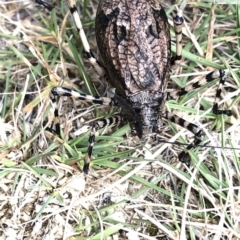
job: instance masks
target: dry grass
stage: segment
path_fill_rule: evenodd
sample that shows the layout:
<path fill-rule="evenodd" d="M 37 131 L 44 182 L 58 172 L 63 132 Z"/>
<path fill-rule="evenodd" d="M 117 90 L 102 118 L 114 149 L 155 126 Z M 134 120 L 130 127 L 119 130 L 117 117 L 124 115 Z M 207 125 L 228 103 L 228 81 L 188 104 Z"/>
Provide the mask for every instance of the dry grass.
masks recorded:
<path fill-rule="evenodd" d="M 172 77 L 172 81 L 169 85 L 170 90 L 196 80 L 214 67 L 227 69 L 228 75 L 226 86 L 223 92 L 222 105 L 234 111 L 231 118 L 212 115 L 211 109 L 217 87 L 216 81 L 202 88 L 200 92 L 191 93 L 177 101 L 169 101 L 166 106 L 179 115 L 202 127 L 206 134 L 202 144 L 215 147 L 200 147 L 191 152 L 192 160 L 190 169 L 178 162 L 177 157 L 184 146 L 177 144 L 168 144 L 163 141 L 187 144 L 192 141 L 192 135 L 188 131 L 170 123 L 164 123 L 161 142 L 136 143 L 129 133 L 129 125 L 124 125 L 98 136 L 90 173 L 86 178 L 82 172 L 83 158 L 87 150 L 88 128 L 95 119 L 112 115 L 117 110 L 62 98 L 58 103 L 61 115 L 62 139 L 43 130 L 50 125 L 53 118 L 53 111 L 49 96 L 52 87 L 60 84 L 82 92 L 105 95 L 109 86 L 94 73 L 82 52 L 81 44 L 71 19 L 66 17 L 67 10 L 63 0 L 50 14 L 32 1 L 11 2 L 0 1 L 0 69 L 1 107 L 0 130 L 0 238 L 14 237 L 18 239 L 181 239 L 240 239 L 240 195 L 239 178 L 240 170 L 239 161 L 240 137 L 239 104 L 239 86 L 240 6 L 228 4 L 212 6 L 211 3 L 189 2 L 183 11 L 185 19 L 183 61 Z M 86 5 L 81 4 L 84 25 L 93 50 L 97 53 L 94 35 L 94 18 L 98 1 L 90 0 Z M 169 14 L 175 7 L 164 4 Z"/>

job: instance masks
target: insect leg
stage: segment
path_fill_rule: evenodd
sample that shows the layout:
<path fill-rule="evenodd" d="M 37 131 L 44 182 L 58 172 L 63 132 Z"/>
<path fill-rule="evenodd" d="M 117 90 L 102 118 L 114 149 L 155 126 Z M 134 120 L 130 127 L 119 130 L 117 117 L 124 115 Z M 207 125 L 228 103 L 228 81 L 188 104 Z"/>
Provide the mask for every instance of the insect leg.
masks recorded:
<path fill-rule="evenodd" d="M 219 110 L 219 103 L 218 105 L 221 95 L 222 88 L 225 83 L 226 78 L 226 74 L 225 71 L 221 70 L 214 70 L 210 76 L 210 78 L 214 79 L 219 78 L 220 78 L 218 89 L 217 88 L 214 104 L 212 109 L 214 114 L 219 115 L 223 114 L 229 116 L 233 115 L 231 114 L 233 113 L 229 110 Z"/>
<path fill-rule="evenodd" d="M 111 105 L 113 106 L 117 104 L 114 98 L 101 97 L 97 96 L 93 96 L 79 93 L 70 89 L 62 87 L 54 87 L 51 92 L 51 99 L 54 105 L 55 111 L 54 109 L 55 125 L 56 129 L 54 132 L 53 127 L 52 125 L 50 129 L 48 129 L 48 130 L 60 136 L 60 124 L 58 110 L 56 104 L 56 97 L 64 96 L 69 97 L 70 97 L 88 102 L 89 102 L 102 105 Z"/>
<path fill-rule="evenodd" d="M 184 20 L 183 19 L 182 14 L 182 10 L 178 10 L 178 12 L 177 13 L 173 13 L 174 31 L 175 31 L 176 39 L 176 54 L 175 56 L 171 58 L 171 65 L 174 66 L 178 65 L 180 62 L 182 58 L 182 29 Z"/>
<path fill-rule="evenodd" d="M 117 105 L 117 100 L 114 98 L 100 97 L 96 96 L 94 97 L 90 95 L 82 94 L 79 93 L 70 89 L 62 87 L 54 87 L 51 92 L 51 99 L 53 103 L 55 106 L 54 112 L 55 122 L 54 120 L 56 130 L 53 130 L 53 123 L 50 129 L 48 129 L 49 131 L 54 133 L 60 136 L 60 123 L 58 111 L 56 104 L 56 97 L 64 96 L 73 98 L 102 105 L 110 105 L 114 106 Z M 101 119 L 94 123 L 92 127 L 88 142 L 88 152 L 85 158 L 84 163 L 83 171 L 87 174 L 89 169 L 89 165 L 95 140 L 95 135 L 98 130 L 104 127 L 112 125 L 118 125 L 121 121 L 122 118 L 119 116 L 115 116 L 107 119 Z"/>
<path fill-rule="evenodd" d="M 67 3 L 70 11 L 72 15 L 81 40 L 85 51 L 89 60 L 89 61 L 97 73 L 98 75 L 103 77 L 106 75 L 106 71 L 104 67 L 100 65 L 100 64 L 96 59 L 93 53 L 90 48 L 89 44 L 80 19 L 78 11 L 77 12 L 76 1 L 74 0 L 67 0 Z M 56 3 L 50 4 L 42 0 L 35 0 L 36 3 L 43 6 L 50 11 L 56 6 Z"/>
<path fill-rule="evenodd" d="M 107 126 L 114 125 L 119 125 L 122 120 L 123 119 L 119 116 L 115 116 L 107 119 L 101 119 L 94 123 L 94 124 L 92 127 L 90 135 L 88 141 L 88 151 L 86 156 L 84 160 L 84 164 L 83 171 L 85 174 L 88 174 L 91 157 L 93 148 L 95 141 L 95 137 L 97 130 L 103 128 Z"/>
<path fill-rule="evenodd" d="M 219 101 L 221 94 L 222 86 L 224 85 L 226 77 L 226 74 L 224 70 L 218 69 L 220 70 L 215 70 L 206 75 L 205 78 L 200 81 L 194 83 L 178 90 L 168 93 L 167 99 L 175 99 L 182 96 L 195 89 L 199 88 L 205 84 L 214 80 L 218 78 L 220 78 L 220 80 L 218 88 L 216 93 L 215 100 L 213 105 L 212 110 L 214 114 L 219 115 L 223 114 L 229 116 L 233 115 L 231 114 L 233 113 L 229 110 L 220 110 L 219 107 Z M 176 116 L 172 114 L 167 113 L 164 117 L 169 120 L 181 126 L 186 128 L 195 134 L 195 138 L 194 142 L 189 145 L 188 146 L 184 151 L 179 154 L 179 160 L 184 163 L 188 164 L 188 161 L 189 157 L 187 151 L 196 147 L 201 142 L 201 138 L 203 134 L 202 130 L 196 125 L 189 123 L 183 119 Z"/>
<path fill-rule="evenodd" d="M 215 99 L 212 110 L 214 114 L 219 115 L 223 114 L 231 117 L 232 113 L 230 110 L 219 110 L 219 101 L 221 94 L 222 88 L 225 82 L 226 76 L 226 74 L 224 70 L 220 69 L 216 69 L 205 76 L 202 80 L 186 86 L 185 88 L 181 88 L 180 90 L 173 91 L 168 93 L 167 99 L 175 99 L 184 95 L 195 89 L 199 88 L 209 82 L 213 81 L 218 78 L 220 78 L 219 85 L 216 94 Z"/>
<path fill-rule="evenodd" d="M 78 10 L 77 12 L 76 4 L 75 0 L 67 0 L 68 6 L 70 11 L 72 15 L 77 29 L 83 45 L 85 51 L 89 60 L 89 61 L 99 76 L 105 76 L 106 74 L 105 68 L 101 66 L 99 62 L 96 59 L 90 48 L 89 44 L 84 31 L 79 15 Z"/>
<path fill-rule="evenodd" d="M 203 132 L 198 126 L 183 119 L 174 114 L 167 112 L 164 113 L 162 117 L 189 130 L 190 131 L 195 135 L 195 139 L 194 139 L 193 143 L 189 144 L 185 150 L 180 153 L 178 157 L 180 161 L 187 165 L 188 166 L 190 165 L 189 161 L 190 161 L 188 153 L 188 150 L 190 150 L 194 148 L 199 144 L 200 144 L 202 140 Z"/>

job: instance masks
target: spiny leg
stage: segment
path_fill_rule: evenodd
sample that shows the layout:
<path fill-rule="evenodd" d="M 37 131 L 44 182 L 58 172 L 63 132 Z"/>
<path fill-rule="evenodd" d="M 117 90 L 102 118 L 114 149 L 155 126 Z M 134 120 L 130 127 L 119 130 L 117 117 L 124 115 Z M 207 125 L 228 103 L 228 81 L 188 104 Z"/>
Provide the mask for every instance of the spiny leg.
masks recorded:
<path fill-rule="evenodd" d="M 173 14 L 174 30 L 176 38 L 176 54 L 175 56 L 171 58 L 171 66 L 173 67 L 179 64 L 182 58 L 182 29 L 184 20 L 183 19 L 182 14 L 182 10 L 178 10 L 177 13 L 175 11 Z"/>

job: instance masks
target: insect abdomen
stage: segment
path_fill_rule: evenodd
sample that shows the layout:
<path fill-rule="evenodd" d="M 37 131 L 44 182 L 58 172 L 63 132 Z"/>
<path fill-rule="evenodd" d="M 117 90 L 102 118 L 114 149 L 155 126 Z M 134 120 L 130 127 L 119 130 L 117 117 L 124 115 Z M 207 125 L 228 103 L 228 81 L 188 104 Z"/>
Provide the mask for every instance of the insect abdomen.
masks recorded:
<path fill-rule="evenodd" d="M 109 75 L 109 80 L 113 87 L 115 87 L 118 94 L 125 98 L 129 95 L 134 94 L 140 91 L 164 92 L 169 78 L 170 64 L 170 37 L 168 21 L 164 10 L 159 3 L 154 3 L 144 0 L 133 0 L 129 1 L 123 0 L 118 1 L 108 0 L 100 0 L 96 18 L 96 36 L 99 49 L 106 68 Z"/>

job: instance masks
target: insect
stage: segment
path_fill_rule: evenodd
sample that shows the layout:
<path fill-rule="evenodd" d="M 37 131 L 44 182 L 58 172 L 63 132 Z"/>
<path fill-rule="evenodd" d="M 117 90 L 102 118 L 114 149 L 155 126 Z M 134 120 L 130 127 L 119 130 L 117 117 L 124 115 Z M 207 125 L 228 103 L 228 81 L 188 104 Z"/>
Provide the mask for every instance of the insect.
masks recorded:
<path fill-rule="evenodd" d="M 52 89 L 53 101 L 56 101 L 55 97 L 64 96 L 71 97 L 97 104 L 118 106 L 120 109 L 120 115 L 107 119 L 101 119 L 93 124 L 88 142 L 88 152 L 86 156 L 83 171 L 87 174 L 89 170 L 89 165 L 95 140 L 95 134 L 99 129 L 111 124 L 117 124 L 125 118 L 129 121 L 133 133 L 140 138 L 145 138 L 156 135 L 161 133 L 162 120 L 166 119 L 187 129 L 195 135 L 194 141 L 188 145 L 186 149 L 179 154 L 179 160 L 185 164 L 189 164 L 188 150 L 192 149 L 200 143 L 204 132 L 196 125 L 185 120 L 165 110 L 165 101 L 171 99 L 176 99 L 184 95 L 193 89 L 197 89 L 206 83 L 214 80 L 218 78 L 220 79 L 219 87 L 216 94 L 215 102 L 212 109 L 214 114 L 224 114 L 230 116 L 231 110 L 220 110 L 218 104 L 221 93 L 221 88 L 225 81 L 226 75 L 223 70 L 216 70 L 206 75 L 203 81 L 194 83 L 184 88 L 171 92 L 167 92 L 167 87 L 170 77 L 171 67 L 178 63 L 182 57 L 182 33 L 183 19 L 181 9 L 173 17 L 176 39 L 176 55 L 171 58 L 171 48 L 170 29 L 167 16 L 159 1 L 155 0 L 100 0 L 97 11 L 95 24 L 96 28 L 96 37 L 98 46 L 104 65 L 105 66 L 101 66 L 94 56 L 90 48 L 81 23 L 74 0 L 67 0 L 69 8 L 74 20 L 88 58 L 93 67 L 100 76 L 106 78 L 116 90 L 114 97 L 110 98 L 104 97 L 85 95 L 63 87 L 55 87 Z M 41 0 L 35 0 L 51 11 L 52 6 Z M 56 134 L 60 135 L 60 128 L 59 121 L 57 121 L 56 128 Z M 54 117 L 58 118 L 58 112 L 56 108 Z"/>

